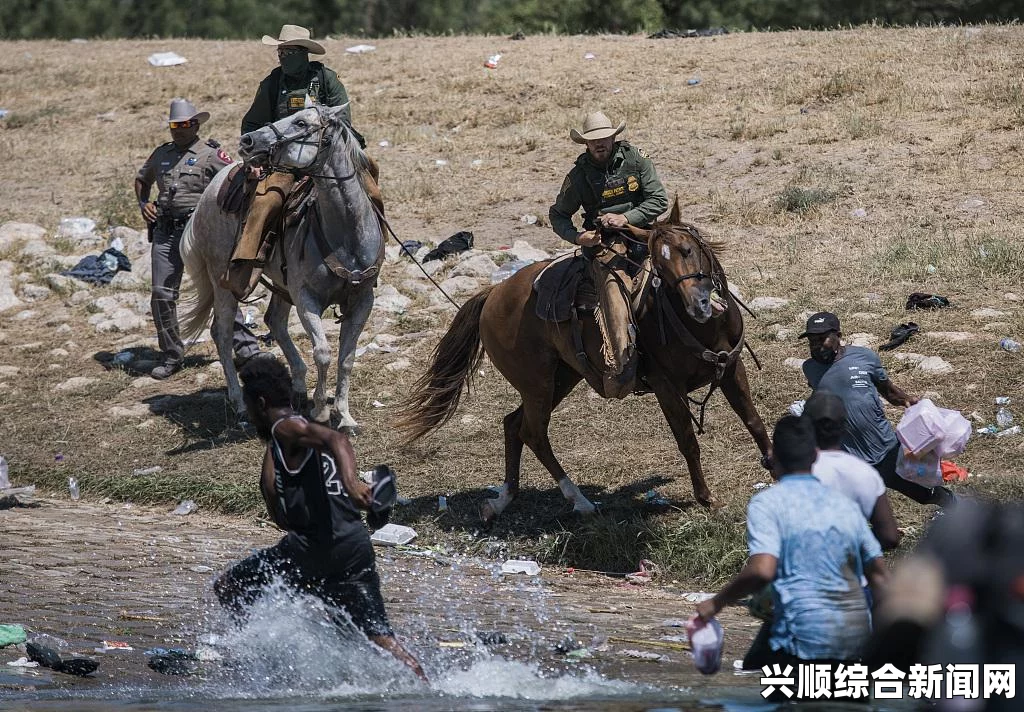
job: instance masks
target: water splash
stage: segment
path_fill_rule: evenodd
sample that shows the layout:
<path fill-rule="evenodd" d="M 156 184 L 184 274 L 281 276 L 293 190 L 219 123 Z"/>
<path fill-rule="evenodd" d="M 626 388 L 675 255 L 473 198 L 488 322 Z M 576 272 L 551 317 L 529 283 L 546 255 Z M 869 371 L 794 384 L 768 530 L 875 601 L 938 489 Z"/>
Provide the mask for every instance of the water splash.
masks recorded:
<path fill-rule="evenodd" d="M 585 670 L 580 675 L 569 674 L 545 675 L 539 665 L 508 660 L 496 656 L 473 663 L 468 669 L 446 672 L 431 685 L 434 690 L 450 696 L 489 698 L 497 697 L 528 700 L 561 701 L 579 698 L 612 697 L 642 694 L 650 689 L 635 684 L 608 679 L 591 670 Z"/>

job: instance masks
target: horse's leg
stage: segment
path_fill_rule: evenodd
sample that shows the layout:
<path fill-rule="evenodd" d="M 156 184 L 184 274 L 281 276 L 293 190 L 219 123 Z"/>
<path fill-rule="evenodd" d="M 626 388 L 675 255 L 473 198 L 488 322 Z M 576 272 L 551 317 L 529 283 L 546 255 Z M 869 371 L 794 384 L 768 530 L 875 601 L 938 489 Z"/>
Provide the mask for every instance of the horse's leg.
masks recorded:
<path fill-rule="evenodd" d="M 313 397 L 313 408 L 311 414 L 313 420 L 323 423 L 328 422 L 330 416 L 326 396 L 326 388 L 327 372 L 330 364 L 331 356 L 330 345 L 324 332 L 321 316 L 323 310 L 311 293 L 305 289 L 301 289 L 295 302 L 299 317 L 313 345 L 313 358 L 317 368 L 317 381 Z"/>
<path fill-rule="evenodd" d="M 717 506 L 706 483 L 700 459 L 700 447 L 696 436 L 685 396 L 680 397 L 681 389 L 666 381 L 663 376 L 655 377 L 651 374 L 649 381 L 655 392 L 658 402 L 674 436 L 679 450 L 685 458 L 691 478 L 694 495 L 698 502 L 705 507 Z"/>
<path fill-rule="evenodd" d="M 361 288 L 361 293 L 350 305 L 348 312 L 344 315 L 339 336 L 339 345 L 337 377 L 334 406 L 340 420 L 338 427 L 340 431 L 355 432 L 359 426 L 350 413 L 349 404 L 350 377 L 354 363 L 356 346 L 360 335 L 371 312 L 374 300 L 372 286 L 368 284 Z"/>
<path fill-rule="evenodd" d="M 275 293 L 271 297 L 264 319 L 274 339 L 280 346 L 290 369 L 292 381 L 292 392 L 304 402 L 307 394 L 306 381 L 307 367 L 288 331 L 288 321 L 292 306 L 283 298 Z"/>
<path fill-rule="evenodd" d="M 730 405 L 748 430 L 765 459 L 766 463 L 770 461 L 772 452 L 772 443 L 761 418 L 756 409 L 750 394 L 749 386 L 743 361 L 738 359 L 732 375 L 727 374 L 720 383 L 720 387 Z"/>
<path fill-rule="evenodd" d="M 219 359 L 223 369 L 227 390 L 227 397 L 238 416 L 245 417 L 246 409 L 242 396 L 236 367 L 234 363 L 233 340 L 235 315 L 238 308 L 238 302 L 230 291 L 217 287 L 215 293 L 213 311 L 214 315 L 211 330 L 217 349 Z"/>

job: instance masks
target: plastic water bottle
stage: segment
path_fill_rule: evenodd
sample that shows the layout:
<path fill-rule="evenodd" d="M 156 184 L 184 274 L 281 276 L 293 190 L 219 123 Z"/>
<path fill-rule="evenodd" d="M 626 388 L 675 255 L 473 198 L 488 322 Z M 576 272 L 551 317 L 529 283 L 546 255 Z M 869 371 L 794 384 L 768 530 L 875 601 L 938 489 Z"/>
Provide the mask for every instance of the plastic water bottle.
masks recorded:
<path fill-rule="evenodd" d="M 74 501 L 78 501 L 80 497 L 80 491 L 78 482 L 76 478 L 72 476 L 68 478 L 68 482 L 70 498 Z"/>
<path fill-rule="evenodd" d="M 1014 417 L 1011 411 L 1005 407 L 1001 407 L 997 409 L 996 418 L 997 425 L 1001 428 L 1008 428 L 1014 424 Z"/>
<path fill-rule="evenodd" d="M 4 457 L 0 455 L 0 489 L 5 489 L 10 488 L 11 485 L 9 480 L 8 469 L 8 464 Z"/>
<path fill-rule="evenodd" d="M 1000 347 L 1004 350 L 1011 353 L 1018 353 L 1021 349 L 1021 344 L 1008 337 L 1004 337 L 1000 342 Z"/>
<path fill-rule="evenodd" d="M 1021 433 L 1022 429 L 1020 425 L 1015 425 L 995 434 L 996 437 L 1004 437 L 1013 436 Z"/>

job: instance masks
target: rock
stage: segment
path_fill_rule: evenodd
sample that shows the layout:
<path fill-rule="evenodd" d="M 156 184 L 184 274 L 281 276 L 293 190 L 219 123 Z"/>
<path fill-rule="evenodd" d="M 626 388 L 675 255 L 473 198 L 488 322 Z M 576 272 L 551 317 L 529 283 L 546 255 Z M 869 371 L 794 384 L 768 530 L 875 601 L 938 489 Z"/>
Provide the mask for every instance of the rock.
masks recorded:
<path fill-rule="evenodd" d="M 122 308 L 110 313 L 94 314 L 88 321 L 94 325 L 97 333 L 125 333 L 141 329 L 147 328 L 150 323 L 148 318 L 129 309 Z"/>
<path fill-rule="evenodd" d="M 405 280 L 401 286 L 403 291 L 412 294 L 424 294 L 429 292 L 435 288 L 432 285 L 425 281 L 421 281 Z"/>
<path fill-rule="evenodd" d="M 68 392 L 79 392 L 85 389 L 93 383 L 98 382 L 97 378 L 81 376 L 75 376 L 53 387 L 53 391 Z"/>
<path fill-rule="evenodd" d="M 151 310 L 149 295 L 145 295 L 133 293 L 117 293 L 96 298 L 93 303 L 94 307 L 104 312 L 115 313 L 122 309 L 128 309 L 141 314 L 149 314 Z"/>
<path fill-rule="evenodd" d="M 72 306 L 78 306 L 92 302 L 94 298 L 94 296 L 91 291 L 85 289 L 81 289 L 74 292 L 67 301 L 68 304 Z M 74 281 L 73 284 L 77 286 L 80 282 Z"/>
<path fill-rule="evenodd" d="M 804 360 L 800 358 L 794 357 L 790 357 L 783 360 L 783 365 L 788 368 L 793 369 L 798 371 L 802 371 Z"/>
<path fill-rule="evenodd" d="M 453 295 L 458 294 L 464 294 L 477 291 L 479 287 L 479 282 L 474 278 L 467 276 L 458 276 L 445 279 L 440 286 L 449 294 Z M 443 299 L 443 295 L 438 295 Z"/>
<path fill-rule="evenodd" d="M 410 264 L 406 266 L 406 271 L 408 275 L 414 278 L 425 279 L 424 272 L 428 275 L 433 276 L 445 266 L 444 260 L 433 260 L 422 265 L 423 270 L 415 264 Z"/>
<path fill-rule="evenodd" d="M 70 293 L 76 290 L 80 283 L 73 278 L 56 273 L 50 273 L 45 276 L 44 280 L 49 288 L 59 293 Z"/>
<path fill-rule="evenodd" d="M 390 313 L 404 313 L 411 303 L 411 299 L 399 293 L 393 286 L 386 285 L 378 289 L 374 303 L 374 309 Z"/>
<path fill-rule="evenodd" d="M 884 300 L 884 296 L 878 293 L 871 292 L 865 293 L 862 297 L 862 301 L 867 304 L 881 304 Z"/>
<path fill-rule="evenodd" d="M 489 278 L 498 268 L 494 261 L 486 254 L 478 254 L 469 259 L 459 262 L 450 272 L 450 277 L 456 277 L 465 276 L 479 278 Z"/>
<path fill-rule="evenodd" d="M 110 283 L 111 287 L 121 289 L 138 289 L 146 286 L 146 281 L 133 272 L 120 271 L 115 274 Z"/>
<path fill-rule="evenodd" d="M 549 259 L 551 257 L 545 251 L 532 247 L 526 240 L 517 240 L 509 250 L 505 251 L 515 259 L 527 261 L 527 260 L 538 261 Z"/>
<path fill-rule="evenodd" d="M 931 374 L 940 374 L 952 372 L 954 370 L 952 365 L 940 357 L 935 356 L 925 358 L 917 364 L 917 368 L 923 372 Z"/>
<path fill-rule="evenodd" d="M 0 226 L 0 250 L 4 249 L 22 242 L 41 240 L 45 237 L 46 232 L 44 228 L 35 224 L 15 222 L 7 222 Z"/>
<path fill-rule="evenodd" d="M 127 407 L 121 406 L 113 406 L 106 411 L 112 418 L 128 418 L 145 417 L 150 413 L 150 409 L 148 405 L 144 403 L 138 403 Z"/>
<path fill-rule="evenodd" d="M 390 345 L 400 340 L 400 337 L 386 333 L 380 333 L 371 340 L 382 346 Z"/>
<path fill-rule="evenodd" d="M 867 321 L 875 321 L 881 318 L 881 315 L 871 312 L 856 312 L 849 315 L 850 320 L 851 319 Z"/>
<path fill-rule="evenodd" d="M 985 324 L 982 328 L 984 331 L 998 333 L 1009 333 L 1014 327 L 1010 323 L 998 321 Z"/>
<path fill-rule="evenodd" d="M 385 367 L 387 371 L 396 372 L 408 369 L 411 365 L 411 362 L 407 359 L 401 358 L 387 364 Z"/>
<path fill-rule="evenodd" d="M 96 237 L 94 233 L 96 226 L 95 222 L 89 218 L 85 217 L 68 217 L 61 220 L 56 231 L 56 237 L 61 238 L 78 241 L 84 239 L 91 239 Z"/>
<path fill-rule="evenodd" d="M 20 371 L 20 367 L 7 365 L 0 365 L 0 377 L 11 377 L 17 375 Z"/>
<path fill-rule="evenodd" d="M 1018 302 L 1022 300 L 1020 296 L 1012 292 L 1002 294 L 1002 298 L 1007 301 Z"/>
<path fill-rule="evenodd" d="M 850 345 L 855 346 L 870 348 L 875 344 L 878 343 L 878 339 L 874 335 L 869 333 L 858 332 L 848 335 L 845 339 Z"/>
<path fill-rule="evenodd" d="M 14 264 L 10 262 L 4 261 L 0 263 L 0 313 L 12 309 L 21 305 L 22 301 L 15 295 L 12 284 L 12 276 L 14 272 Z"/>
<path fill-rule="evenodd" d="M 895 359 L 900 361 L 913 363 L 917 364 L 928 358 L 923 355 L 911 352 L 893 352 L 892 354 Z"/>
<path fill-rule="evenodd" d="M 973 310 L 969 313 L 973 318 L 984 319 L 996 319 L 1009 316 L 1008 312 L 998 310 L 986 307 Z"/>
<path fill-rule="evenodd" d="M 977 337 L 974 333 L 961 331 L 931 331 L 922 333 L 925 337 L 948 342 L 959 342 L 968 341 Z"/>
<path fill-rule="evenodd" d="M 70 355 L 68 351 L 62 348 L 54 348 L 49 351 L 48 355 L 55 358 L 65 358 Z"/>
<path fill-rule="evenodd" d="M 964 210 L 975 210 L 981 207 L 985 204 L 983 200 L 976 198 L 969 198 L 961 203 L 960 208 Z"/>
<path fill-rule="evenodd" d="M 14 318 L 17 321 L 24 321 L 33 320 L 37 318 L 39 314 L 36 310 L 23 310 L 15 315 Z"/>
<path fill-rule="evenodd" d="M 51 293 L 50 289 L 41 285 L 29 284 L 24 284 L 19 289 L 19 296 L 24 300 L 30 302 L 39 301 L 48 297 Z"/>
<path fill-rule="evenodd" d="M 40 349 L 45 346 L 42 341 L 32 341 L 34 342 L 29 342 L 12 345 L 10 348 L 13 350 L 24 351 L 32 351 Z"/>
<path fill-rule="evenodd" d="M 40 239 L 30 240 L 24 243 L 19 253 L 22 257 L 34 264 L 39 264 L 48 260 L 56 255 L 56 251 L 51 245 Z"/>

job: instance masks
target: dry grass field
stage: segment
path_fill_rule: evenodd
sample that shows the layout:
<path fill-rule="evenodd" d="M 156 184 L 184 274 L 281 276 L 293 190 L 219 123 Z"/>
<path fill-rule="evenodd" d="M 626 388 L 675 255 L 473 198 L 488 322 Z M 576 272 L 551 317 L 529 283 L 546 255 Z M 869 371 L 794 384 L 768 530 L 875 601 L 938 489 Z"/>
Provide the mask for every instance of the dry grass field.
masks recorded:
<path fill-rule="evenodd" d="M 721 260 L 745 299 L 780 296 L 789 302 L 748 322 L 748 338 L 766 367 L 750 377 L 755 400 L 768 425 L 808 391 L 801 375 L 783 362 L 806 354 L 797 337 L 807 310 L 832 309 L 843 319 L 844 331 L 877 346 L 900 321 L 917 320 L 923 331 L 898 351 L 942 357 L 952 370 L 930 375 L 892 354 L 882 356 L 898 386 L 992 422 L 996 395 L 1010 395 L 1024 419 L 1023 356 L 999 350 L 1001 336 L 1024 337 L 1024 228 L 1019 217 L 1024 133 L 1024 27 L 987 26 L 750 34 L 658 41 L 640 37 L 404 38 L 378 40 L 372 54 L 345 54 L 354 40 L 329 40 L 326 62 L 340 74 L 353 99 L 353 117 L 380 163 L 388 212 L 401 238 L 436 242 L 463 228 L 474 232 L 480 249 L 495 249 L 521 239 L 550 252 L 563 246 L 546 225 L 547 210 L 578 151 L 567 130 L 595 108 L 627 121 L 627 138 L 650 153 L 670 194 L 678 194 L 685 217 L 730 247 Z M 395 407 L 421 370 L 451 314 L 422 293 L 404 316 L 376 315 L 366 334 L 429 334 L 396 342 L 399 353 L 366 355 L 355 366 L 353 408 L 364 429 L 356 444 L 362 464 L 391 461 L 411 502 L 396 518 L 419 529 L 422 542 L 498 555 L 535 556 L 585 568 L 632 570 L 640 556 L 652 558 L 680 579 L 708 584 L 734 571 L 743 559 L 743 509 L 757 482 L 766 480 L 755 447 L 721 397 L 713 399 L 702 444 L 709 485 L 726 506 L 711 514 L 695 507 L 682 461 L 652 396 L 604 403 L 580 387 L 555 414 L 551 435 L 557 455 L 604 513 L 583 523 L 571 517 L 550 477 L 529 454 L 524 460 L 523 494 L 490 531 L 479 531 L 476 507 L 503 472 L 501 417 L 516 405 L 515 393 L 489 365 L 450 426 L 413 447 L 403 446 L 391 428 Z M 118 338 L 92 331 L 86 305 L 71 306 L 56 295 L 34 307 L 47 317 L 16 322 L 14 310 L 0 314 L 0 364 L 21 368 L 17 375 L 0 377 L 0 444 L 16 483 L 60 488 L 70 473 L 80 478 L 84 496 L 172 503 L 185 498 L 230 512 L 256 514 L 259 442 L 233 426 L 210 343 L 196 347 L 192 366 L 170 381 L 146 384 L 119 370 L 105 371 L 98 356 L 122 348 Z M 151 149 L 168 138 L 164 124 L 169 98 L 183 94 L 214 116 L 202 132 L 233 147 L 243 111 L 274 59 L 273 49 L 251 42 L 174 41 L 0 42 L 0 107 L 11 111 L 0 123 L 0 221 L 36 222 L 52 231 L 63 216 L 87 215 L 101 224 L 140 226 L 130 182 Z M 959 490 L 1006 498 L 1024 497 L 1024 436 L 975 440 L 958 460 L 975 475 Z M 948 295 L 954 309 L 906 314 L 903 302 L 915 290 Z M 915 538 L 933 512 L 893 494 L 897 517 Z M 54 385 L 76 374 L 100 379 L 81 394 L 56 393 Z M 171 49 L 189 59 L 182 67 L 150 68 L 146 56 Z M 642 494 L 654 487 L 674 503 L 660 512 L 645 511 Z M 145 418 L 111 418 L 110 407 L 152 404 Z M 405 264 L 388 264 L 382 282 L 407 280 Z M 47 352 L 71 339 L 70 356 L 56 360 Z M 503 54 L 497 70 L 486 70 L 482 62 L 495 51 Z M 383 368 L 398 357 L 413 361 L 406 371 Z M 156 475 L 132 478 L 133 469 L 161 465 Z M 449 512 L 437 512 L 437 495 L 449 496 Z M 543 216 L 535 226 L 519 222 L 524 213 Z"/>

